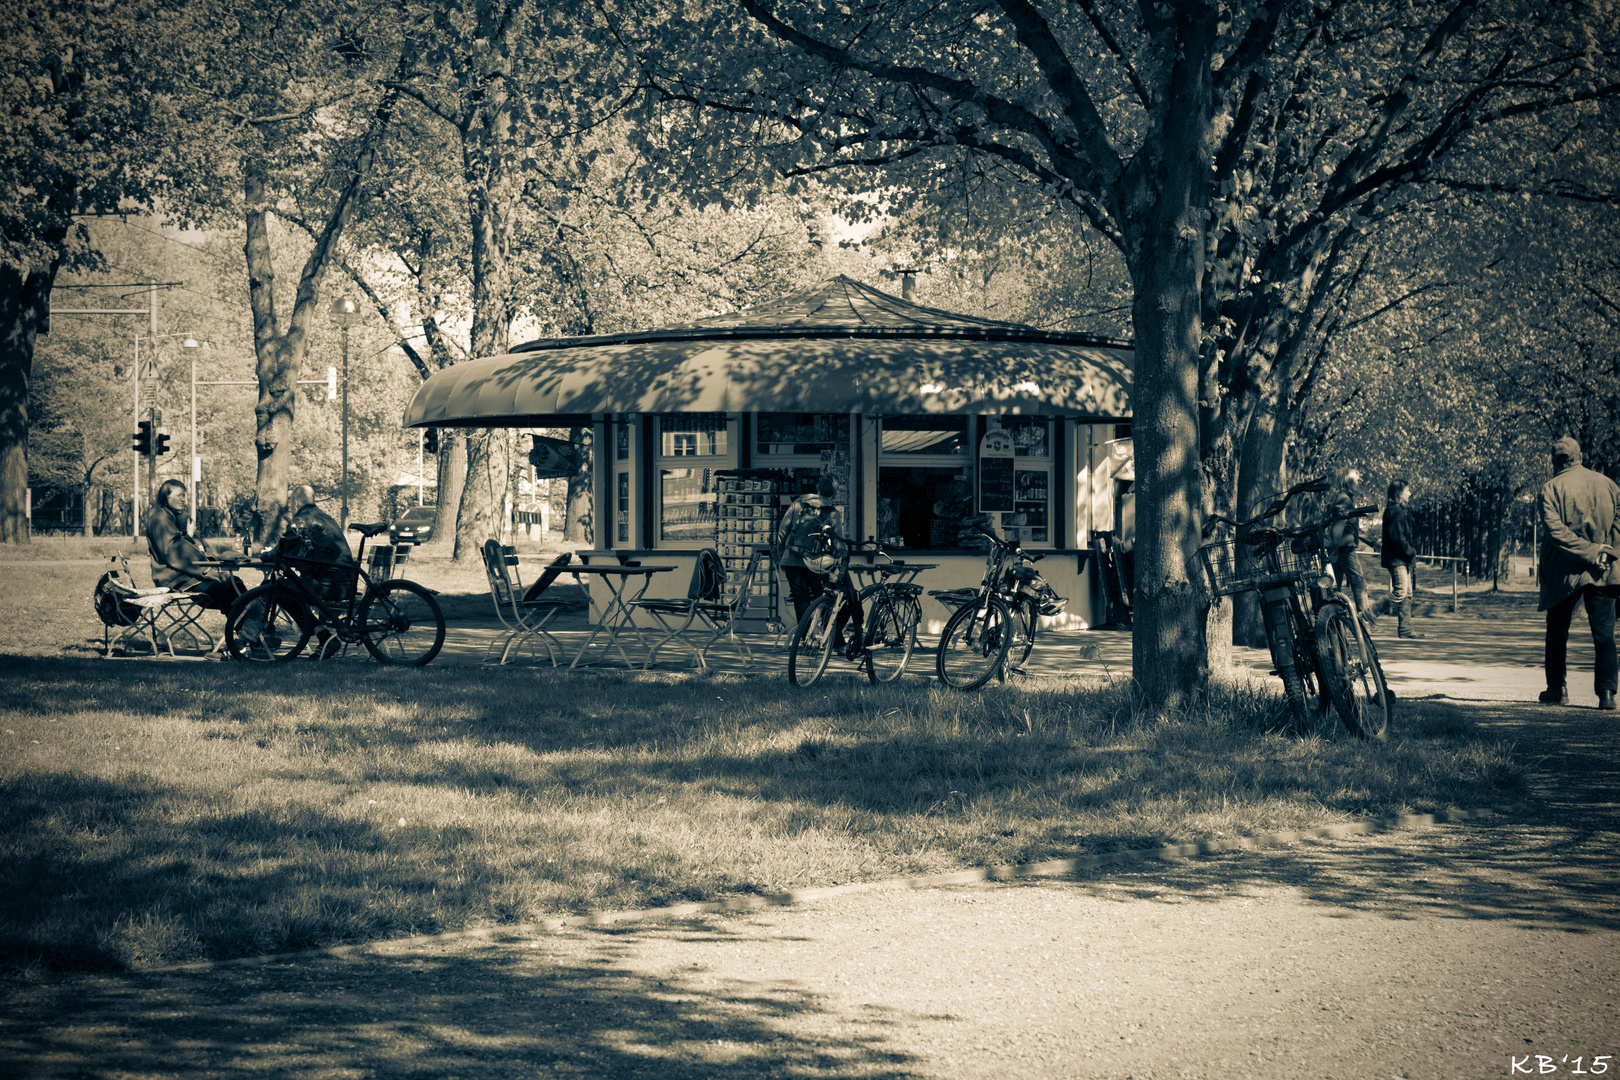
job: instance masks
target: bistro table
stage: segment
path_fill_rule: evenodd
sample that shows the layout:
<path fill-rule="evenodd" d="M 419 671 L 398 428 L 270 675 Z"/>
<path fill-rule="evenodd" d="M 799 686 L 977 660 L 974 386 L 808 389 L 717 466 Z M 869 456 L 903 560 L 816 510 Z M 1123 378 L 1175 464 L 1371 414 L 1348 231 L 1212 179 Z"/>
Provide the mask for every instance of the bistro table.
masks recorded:
<path fill-rule="evenodd" d="M 647 643 L 632 618 L 631 605 L 640 600 L 654 575 L 675 570 L 675 565 L 648 565 L 617 563 L 599 563 L 590 565 L 569 565 L 564 572 L 572 574 L 578 582 L 582 575 L 594 575 L 601 579 L 609 594 L 608 602 L 599 605 L 600 619 L 570 665 L 571 669 L 579 666 L 598 636 L 606 632 L 603 658 L 616 649 L 621 660 L 630 668 L 634 666 L 618 640 L 625 631 L 634 634 L 639 645 L 644 649 Z M 625 594 L 630 578 L 640 575 L 644 579 L 639 589 L 627 599 Z"/>

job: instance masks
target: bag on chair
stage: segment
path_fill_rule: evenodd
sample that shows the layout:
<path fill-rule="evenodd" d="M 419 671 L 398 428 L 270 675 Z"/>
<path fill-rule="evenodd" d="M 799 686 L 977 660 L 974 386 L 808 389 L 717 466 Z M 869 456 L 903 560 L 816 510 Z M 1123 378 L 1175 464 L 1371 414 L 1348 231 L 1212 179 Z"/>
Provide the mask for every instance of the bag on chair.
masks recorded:
<path fill-rule="evenodd" d="M 93 604 L 98 617 L 106 626 L 116 627 L 134 626 L 139 617 L 141 609 L 121 597 L 118 592 L 123 586 L 116 572 L 110 571 L 103 574 L 96 584 L 93 595 Z"/>

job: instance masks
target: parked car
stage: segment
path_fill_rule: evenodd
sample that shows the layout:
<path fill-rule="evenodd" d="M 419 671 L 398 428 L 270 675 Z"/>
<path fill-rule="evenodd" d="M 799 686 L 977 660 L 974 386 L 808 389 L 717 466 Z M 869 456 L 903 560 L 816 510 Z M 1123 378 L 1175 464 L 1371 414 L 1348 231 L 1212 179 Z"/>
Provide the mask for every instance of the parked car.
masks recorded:
<path fill-rule="evenodd" d="M 416 544 L 428 542 L 432 539 L 434 518 L 436 511 L 434 507 L 414 507 L 407 510 L 391 524 L 389 532 L 391 542 L 395 544 Z"/>

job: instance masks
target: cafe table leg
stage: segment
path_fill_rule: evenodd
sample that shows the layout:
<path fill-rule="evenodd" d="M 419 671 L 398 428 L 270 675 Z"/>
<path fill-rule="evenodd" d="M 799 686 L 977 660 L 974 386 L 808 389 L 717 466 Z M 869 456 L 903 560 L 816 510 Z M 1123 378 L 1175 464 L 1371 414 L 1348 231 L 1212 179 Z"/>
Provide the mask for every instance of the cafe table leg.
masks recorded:
<path fill-rule="evenodd" d="M 599 575 L 609 593 L 609 600 L 602 606 L 600 622 L 587 639 L 572 663 L 571 668 L 579 666 L 598 636 L 605 632 L 603 659 L 615 650 L 628 669 L 634 667 L 619 640 L 622 633 L 627 630 L 634 634 L 639 644 L 645 649 L 646 644 L 639 627 L 635 626 L 630 608 L 623 596 L 628 578 L 622 576 L 617 584 L 612 580 L 616 575 Z M 632 600 L 639 599 L 650 581 L 650 576 L 644 575 L 644 584 Z"/>

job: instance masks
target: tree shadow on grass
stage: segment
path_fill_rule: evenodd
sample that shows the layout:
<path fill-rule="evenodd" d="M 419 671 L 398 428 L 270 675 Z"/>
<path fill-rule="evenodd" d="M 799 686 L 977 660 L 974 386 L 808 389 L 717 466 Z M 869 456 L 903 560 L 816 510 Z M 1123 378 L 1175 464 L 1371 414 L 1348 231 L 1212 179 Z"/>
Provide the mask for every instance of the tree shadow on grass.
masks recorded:
<path fill-rule="evenodd" d="M 1235 894 L 1280 887 L 1296 889 L 1310 902 L 1361 915 L 1406 920 L 1433 918 L 1510 921 L 1522 927 L 1576 933 L 1620 930 L 1620 913 L 1612 853 L 1620 835 L 1612 832 L 1577 836 L 1569 830 L 1521 819 L 1458 823 L 1327 841 L 1306 841 L 1277 848 L 1168 862 L 1152 862 L 1089 874 L 1079 887 L 1121 901 L 1228 901 Z"/>
<path fill-rule="evenodd" d="M 298 957 L 287 962 L 139 976 L 55 978 L 14 990 L 0 1026 L 0 1050 L 17 1074 L 38 1080 L 95 1075 L 159 1075 L 178 1078 L 296 1076 L 464 1077 L 565 1076 L 729 1080 L 763 1076 L 896 1078 L 911 1075 L 910 1058 L 885 1046 L 896 1018 L 868 1009 L 856 1023 L 830 1015 L 825 1001 L 790 982 L 745 982 L 685 968 L 680 975 L 634 970 L 623 957 L 640 943 L 675 928 L 652 928 L 631 934 L 592 934 L 584 941 L 439 947 L 406 953 Z"/>
<path fill-rule="evenodd" d="M 137 718 L 187 708 L 199 722 L 199 737 L 290 737 L 298 742 L 297 779 L 343 784 L 383 783 L 479 794 L 550 787 L 578 800 L 604 799 L 653 812 L 658 794 L 684 785 L 792 811 L 772 827 L 824 829 L 823 808 L 838 812 L 836 829 L 898 831 L 883 815 L 932 814 L 947 822 L 968 805 L 949 796 L 978 791 L 990 797 L 1046 782 L 1042 761 L 1099 773 L 1087 805 L 1140 802 L 1150 779 L 1158 792 L 1203 797 L 1195 755 L 1164 761 L 1135 751 L 1129 768 L 1117 768 L 1115 748 L 1079 746 L 1065 736 L 994 729 L 1013 694 L 973 698 L 982 714 L 955 739 L 945 729 L 884 735 L 879 724 L 849 745 L 814 738 L 753 754 L 727 753 L 720 738 L 699 753 L 669 746 L 700 700 L 706 725 L 745 722 L 768 732 L 792 729 L 804 710 L 782 707 L 783 689 L 733 682 L 689 683 L 632 703 L 555 697 L 564 680 L 502 675 L 474 682 L 466 674 L 376 671 L 353 679 L 229 667 L 179 669 L 147 665 L 134 680 L 129 669 L 42 661 L 0 692 L 0 707 L 38 714 L 64 704 Z M 0 879 L 0 960 L 80 968 L 130 963 L 130 949 L 149 948 L 155 960 L 227 956 L 527 919 L 576 906 L 635 907 L 767 890 L 748 869 L 719 872 L 668 852 L 610 848 L 579 855 L 566 824 L 511 835 L 497 856 L 480 856 L 480 838 L 452 823 L 417 832 L 392 827 L 389 814 L 341 817 L 308 807 L 203 808 L 175 827 L 160 810 L 198 797 L 133 772 L 117 782 L 55 772 L 23 777 L 0 804 L 0 834 L 16 857 Z M 1613 821 L 1599 817 L 1532 844 L 1522 838 L 1497 853 L 1486 845 L 1467 859 L 1486 868 L 1468 885 L 1478 912 L 1513 918 L 1530 909 L 1555 911 L 1550 920 L 1609 925 L 1591 910 L 1594 842 L 1614 835 Z M 1391 884 L 1430 880 L 1432 868 L 1402 854 L 1372 859 L 1362 847 L 1363 873 L 1324 863 L 1303 886 L 1320 890 L 1322 903 L 1361 903 L 1399 893 Z M 1128 825 L 1117 836 L 1035 835 L 985 850 L 999 863 L 1190 840 Z M 348 748 L 507 744 L 530 751 L 521 765 L 436 755 L 387 754 L 360 771 L 327 765 Z M 1452 703 L 1407 704 L 1430 731 L 1466 734 L 1482 717 Z M 1553 908 L 1492 884 L 1491 874 L 1549 881 L 1573 866 Z M 922 700 L 899 689 L 791 699 L 858 708 Z M 1590 757 L 1603 751 L 1601 733 L 1569 729 L 1526 744 L 1533 756 L 1552 744 L 1574 744 Z M 1029 771 L 981 781 L 986 755 L 1023 753 Z M 380 723 L 351 698 L 413 706 L 411 717 Z M 1323 803 L 1354 813 L 1366 796 L 1317 783 Z M 553 751 L 629 748 L 637 753 L 581 763 Z M 149 920 L 110 944 L 105 934 L 121 913 Z M 282 713 L 301 698 L 330 710 L 289 720 Z M 1247 854 L 1230 861 L 1239 877 L 1269 863 Z M 1421 889 L 1389 910 L 1428 910 Z M 1297 859 L 1260 876 L 1294 882 Z M 542 694 L 531 707 L 509 700 L 516 690 Z M 584 685 L 613 690 L 623 681 L 593 678 Z"/>
<path fill-rule="evenodd" d="M 1528 797 L 1499 817 L 1170 863 L 1153 863 L 1101 876 L 1086 886 L 1126 899 L 1184 898 L 1223 899 L 1233 891 L 1268 886 L 1291 886 L 1316 903 L 1405 920 L 1426 917 L 1511 920 L 1523 926 L 1579 933 L 1620 929 L 1620 872 L 1612 855 L 1620 845 L 1620 725 L 1595 710 L 1507 703 L 1432 701 L 1402 703 L 1402 717 L 1437 729 L 1469 729 L 1513 743 L 1517 755 L 1529 764 Z"/>

